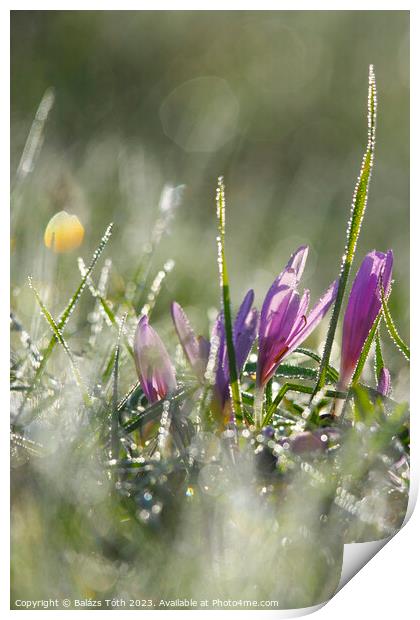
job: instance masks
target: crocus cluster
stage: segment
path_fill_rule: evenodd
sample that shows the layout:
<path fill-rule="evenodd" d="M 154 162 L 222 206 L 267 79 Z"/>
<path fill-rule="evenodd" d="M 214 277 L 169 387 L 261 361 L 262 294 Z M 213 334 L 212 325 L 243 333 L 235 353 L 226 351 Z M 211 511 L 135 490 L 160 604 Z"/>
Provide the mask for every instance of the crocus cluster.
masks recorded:
<path fill-rule="evenodd" d="M 256 389 L 260 394 L 284 358 L 291 353 L 309 336 L 329 310 L 337 295 L 338 280 L 331 283 L 309 312 L 310 293 L 306 288 L 300 296 L 298 286 L 303 273 L 308 253 L 308 246 L 301 246 L 294 252 L 286 265 L 269 289 L 262 305 L 261 314 L 253 307 L 254 291 L 250 290 L 246 293 L 236 317 L 233 328 L 233 340 L 238 376 L 240 376 L 258 333 L 258 351 L 256 381 Z M 385 253 L 373 251 L 366 255 L 353 283 L 344 317 L 341 356 L 340 376 L 338 386 L 339 390 L 346 390 L 350 383 L 368 335 L 381 309 L 381 286 L 386 296 L 390 291 L 393 258 L 392 251 Z M 219 313 L 212 332 L 211 341 L 196 335 L 183 309 L 177 302 L 173 302 L 171 308 L 173 323 L 186 358 L 199 383 L 205 383 L 212 342 L 217 344 L 212 392 L 211 410 L 224 423 L 231 418 L 230 374 L 223 312 Z M 169 396 L 177 387 L 175 371 L 164 345 L 158 335 L 149 324 L 147 316 L 142 316 L 139 322 L 135 337 L 134 350 L 138 375 L 145 395 L 151 403 Z M 384 395 L 389 395 L 390 381 L 389 371 L 383 368 L 378 383 L 378 391 Z"/>
<path fill-rule="evenodd" d="M 257 368 L 257 387 L 263 388 L 283 359 L 302 343 L 315 328 L 329 309 L 336 296 L 338 282 L 333 282 L 308 314 L 309 291 L 305 290 L 301 298 L 297 290 L 304 268 L 308 252 L 307 245 L 296 250 L 283 270 L 270 287 L 262 306 L 261 316 L 253 305 L 254 293 L 252 289 L 247 292 L 238 311 L 233 328 L 233 338 L 238 376 L 241 373 L 258 333 L 259 350 Z M 176 388 L 175 373 L 162 341 L 150 326 L 146 317 L 141 317 L 135 339 L 135 352 L 137 369 L 144 394 L 152 402 L 167 395 Z M 223 312 L 219 312 L 210 340 L 218 343 L 213 391 L 212 410 L 224 419 L 228 419 L 231 414 L 229 382 L 230 374 Z M 199 382 L 203 382 L 210 355 L 210 342 L 201 336 L 197 337 L 183 309 L 177 302 L 172 302 L 171 313 L 177 334 L 186 357 Z"/>

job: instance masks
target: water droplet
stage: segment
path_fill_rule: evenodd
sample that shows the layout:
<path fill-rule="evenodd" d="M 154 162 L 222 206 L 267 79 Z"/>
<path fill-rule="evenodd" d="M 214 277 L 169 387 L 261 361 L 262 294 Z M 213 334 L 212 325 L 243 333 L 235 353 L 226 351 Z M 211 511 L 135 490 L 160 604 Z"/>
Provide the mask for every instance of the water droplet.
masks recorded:
<path fill-rule="evenodd" d="M 162 510 L 162 505 L 159 501 L 152 506 L 152 513 L 156 515 L 160 514 L 160 513 Z"/>
<path fill-rule="evenodd" d="M 149 521 L 150 517 L 150 513 L 148 510 L 144 509 L 142 509 L 138 514 L 139 518 L 145 523 Z"/>

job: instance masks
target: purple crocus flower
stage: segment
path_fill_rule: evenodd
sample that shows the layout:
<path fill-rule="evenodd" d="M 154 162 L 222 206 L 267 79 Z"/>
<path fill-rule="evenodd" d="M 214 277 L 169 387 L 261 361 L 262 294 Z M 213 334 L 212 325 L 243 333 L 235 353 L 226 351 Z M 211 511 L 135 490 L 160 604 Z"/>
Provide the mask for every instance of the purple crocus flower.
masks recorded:
<path fill-rule="evenodd" d="M 204 374 L 208 361 L 210 349 L 210 344 L 206 339 L 196 336 L 184 312 L 178 303 L 172 302 L 171 312 L 175 327 L 181 344 L 188 361 L 200 381 L 204 380 Z M 258 323 L 258 312 L 255 308 L 251 308 L 254 298 L 254 293 L 251 289 L 245 296 L 237 315 L 233 330 L 233 337 L 237 366 L 237 373 L 241 372 L 255 340 Z M 217 338 L 218 342 L 218 351 L 216 363 L 216 374 L 213 397 L 212 410 L 219 415 L 226 411 L 226 407 L 230 400 L 229 387 L 229 367 L 223 314 L 219 312 L 212 334 L 212 339 Z"/>
<path fill-rule="evenodd" d="M 310 295 L 308 290 L 304 290 L 302 298 L 296 290 L 303 272 L 308 252 L 308 246 L 301 246 L 292 255 L 285 268 L 275 280 L 267 293 L 262 307 L 260 325 L 258 338 L 259 342 L 259 350 L 257 366 L 257 384 L 260 389 L 267 383 L 284 357 L 295 349 L 308 337 L 325 315 L 336 297 L 338 284 L 338 280 L 334 281 L 327 289 L 311 311 L 307 314 L 309 303 Z"/>
<path fill-rule="evenodd" d="M 147 315 L 145 315 L 140 318 L 136 331 L 134 341 L 134 351 L 136 367 L 139 379 L 144 393 L 150 403 L 155 402 L 164 398 L 176 389 L 176 379 L 175 372 L 168 354 L 164 345 L 160 338 L 153 328 L 149 324 Z"/>
<path fill-rule="evenodd" d="M 339 388 L 344 391 L 349 385 L 364 345 L 373 324 L 381 308 L 381 281 L 386 296 L 390 290 L 393 264 L 393 254 L 391 249 L 386 254 L 374 250 L 368 253 L 363 260 L 353 283 L 344 317 L 341 356 L 340 377 Z"/>
<path fill-rule="evenodd" d="M 254 297 L 254 292 L 251 288 L 246 294 L 237 314 L 233 329 L 233 342 L 236 356 L 237 372 L 240 375 L 256 337 L 257 330 L 258 326 L 259 314 L 256 308 L 252 308 Z M 229 389 L 230 377 L 228 356 L 223 313 L 220 313 L 216 321 L 213 334 L 217 336 L 219 340 L 218 360 L 216 374 L 215 391 L 215 407 L 219 413 L 230 415 L 230 408 L 227 412 L 227 406 L 230 402 L 230 396 Z"/>
<path fill-rule="evenodd" d="M 196 336 L 186 315 L 183 309 L 176 301 L 171 304 L 171 314 L 178 337 L 187 359 L 199 381 L 203 381 L 205 371 L 207 366 L 210 348 L 210 342 L 201 336 Z"/>
<path fill-rule="evenodd" d="M 377 391 L 384 396 L 389 397 L 391 390 L 391 379 L 389 370 L 387 368 L 383 367 L 380 372 L 379 378 L 378 380 Z"/>

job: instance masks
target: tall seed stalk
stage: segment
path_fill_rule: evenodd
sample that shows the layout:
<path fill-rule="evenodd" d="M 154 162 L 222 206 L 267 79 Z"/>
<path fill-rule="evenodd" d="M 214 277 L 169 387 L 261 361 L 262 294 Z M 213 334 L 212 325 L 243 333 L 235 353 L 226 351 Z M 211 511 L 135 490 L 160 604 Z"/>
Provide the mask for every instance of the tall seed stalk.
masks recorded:
<path fill-rule="evenodd" d="M 337 295 L 328 331 L 317 380 L 312 397 L 326 384 L 327 372 L 332 347 L 342 304 L 349 275 L 353 262 L 363 219 L 367 204 L 369 186 L 374 160 L 376 125 L 377 104 L 376 83 L 374 68 L 371 64 L 369 70 L 368 103 L 368 138 L 367 147 L 362 162 L 360 173 L 354 190 L 350 218 L 347 230 L 347 241 L 342 260 Z"/>
<path fill-rule="evenodd" d="M 225 251 L 225 190 L 223 178 L 222 176 L 218 178 L 218 183 L 216 195 L 216 201 L 218 225 L 218 235 L 217 239 L 218 255 L 218 264 L 224 317 L 225 333 L 228 357 L 229 366 L 230 386 L 234 413 L 236 417 L 243 418 L 241 394 L 237 369 L 236 358 L 233 340 L 232 322 L 230 300 L 230 290 Z"/>

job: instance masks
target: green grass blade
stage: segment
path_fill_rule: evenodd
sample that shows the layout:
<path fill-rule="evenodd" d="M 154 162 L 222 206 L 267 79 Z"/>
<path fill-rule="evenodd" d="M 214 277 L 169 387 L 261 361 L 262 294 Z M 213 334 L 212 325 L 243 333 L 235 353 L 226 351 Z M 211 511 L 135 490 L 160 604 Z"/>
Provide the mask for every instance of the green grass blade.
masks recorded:
<path fill-rule="evenodd" d="M 362 349 L 351 383 L 353 388 L 358 382 L 360 378 L 368 355 L 371 347 L 381 319 L 381 313 L 379 313 L 374 322 L 370 330 Z"/>
<path fill-rule="evenodd" d="M 280 364 L 275 371 L 275 376 L 281 377 L 300 378 L 311 380 L 316 380 L 319 372 L 315 369 L 291 364 Z M 292 352 L 302 354 L 310 358 L 319 363 L 320 363 L 321 357 L 314 352 L 308 349 L 298 348 Z M 338 381 L 339 374 L 336 369 L 329 365 L 327 369 L 327 381 L 334 383 Z M 244 369 L 247 374 L 256 373 L 256 362 L 247 362 Z"/>
<path fill-rule="evenodd" d="M 84 401 L 87 406 L 91 405 L 91 400 L 87 390 L 83 383 L 80 373 L 76 365 L 72 354 L 59 328 L 51 314 L 43 302 L 37 290 L 33 285 L 31 278 L 29 278 L 29 284 L 35 295 L 36 300 L 44 317 L 52 330 L 56 339 L 62 346 L 69 358 L 71 367 L 77 384 L 81 392 Z"/>
<path fill-rule="evenodd" d="M 155 402 L 147 408 L 138 416 L 133 420 L 124 425 L 123 428 L 126 433 L 130 433 L 134 431 L 145 422 L 159 419 L 162 413 L 164 403 L 168 402 L 173 403 L 183 400 L 189 395 L 193 393 L 197 388 L 195 387 L 182 387 L 169 398 Z"/>
<path fill-rule="evenodd" d="M 118 404 L 118 389 L 119 367 L 120 345 L 121 338 L 126 318 L 126 314 L 122 319 L 115 349 L 115 356 L 113 378 L 112 406 L 110 432 L 111 436 L 111 458 L 117 460 L 119 453 L 119 442 L 118 429 L 119 425 Z"/>
<path fill-rule="evenodd" d="M 216 198 L 218 225 L 218 230 L 219 234 L 217 238 L 218 256 L 218 261 L 224 316 L 225 333 L 229 365 L 230 382 L 234 412 L 237 417 L 242 417 L 242 407 L 241 394 L 237 369 L 235 349 L 234 349 L 232 325 L 229 282 L 225 252 L 225 191 L 223 177 L 219 177 Z"/>
<path fill-rule="evenodd" d="M 381 372 L 384 367 L 384 363 L 380 339 L 380 330 L 378 325 L 375 337 L 375 374 L 377 382 L 379 382 Z"/>
<path fill-rule="evenodd" d="M 98 246 L 93 254 L 91 261 L 79 285 L 74 294 L 69 301 L 67 306 L 61 315 L 58 324 L 59 329 L 61 329 L 65 326 L 79 299 L 93 270 L 112 234 L 113 222 L 107 228 Z"/>
<path fill-rule="evenodd" d="M 408 346 L 401 337 L 398 332 L 394 322 L 392 318 L 386 298 L 384 292 L 383 286 L 381 283 L 381 298 L 384 317 L 386 327 L 391 338 L 396 346 L 407 360 L 410 360 L 410 350 Z"/>
<path fill-rule="evenodd" d="M 128 391 L 124 396 L 119 402 L 117 408 L 118 412 L 121 412 L 125 407 L 129 399 L 133 396 L 135 392 L 140 391 L 141 391 L 141 385 L 139 381 L 138 381 L 133 385 L 132 385 Z"/>
<path fill-rule="evenodd" d="M 175 263 L 171 258 L 165 262 L 162 269 L 160 269 L 154 278 L 150 287 L 146 302 L 142 307 L 139 314 L 142 315 L 146 315 L 150 318 L 155 306 L 161 290 L 163 284 L 168 274 L 174 269 Z"/>
<path fill-rule="evenodd" d="M 318 354 L 311 350 L 303 347 L 299 347 L 294 350 L 294 353 L 298 353 L 306 356 L 320 363 L 321 363 L 322 359 Z M 337 369 L 330 365 L 327 365 L 327 375 L 331 380 L 333 382 L 337 382 L 339 377 L 339 373 Z"/>
<path fill-rule="evenodd" d="M 273 415 L 279 406 L 282 400 L 289 391 L 307 394 L 312 394 L 313 390 L 310 386 L 306 386 L 298 384 L 288 383 L 287 381 L 280 389 L 272 403 L 270 407 L 269 407 L 263 420 L 262 427 L 270 423 Z M 347 396 L 346 393 L 341 392 L 334 390 L 325 390 L 325 396 L 332 398 L 338 398 L 343 399 Z"/>
<path fill-rule="evenodd" d="M 276 376 L 294 379 L 302 379 L 315 380 L 317 377 L 317 370 L 312 368 L 307 368 L 299 366 L 290 365 L 286 364 L 282 364 L 276 369 L 275 376 Z"/>
<path fill-rule="evenodd" d="M 350 219 L 348 229 L 346 246 L 342 262 L 337 295 L 335 302 L 320 366 L 318 380 L 315 388 L 314 394 L 325 385 L 329 360 L 347 283 L 354 258 L 363 219 L 367 204 L 369 184 L 373 166 L 374 159 L 377 103 L 375 75 L 373 65 L 369 66 L 368 113 L 368 138 L 367 147 L 362 162 L 361 170 L 354 191 Z"/>
<path fill-rule="evenodd" d="M 146 287 L 150 274 L 154 255 L 161 241 L 163 234 L 167 231 L 171 221 L 177 209 L 181 203 L 185 185 L 181 185 L 172 188 L 165 186 L 161 194 L 159 208 L 159 213 L 151 234 L 151 238 L 144 250 L 140 262 L 133 279 L 136 291 L 133 301 L 133 306 L 137 315 L 139 314 L 142 307 L 145 302 L 144 297 L 146 291 Z"/>
<path fill-rule="evenodd" d="M 268 409 L 263 420 L 262 426 L 269 424 L 273 415 L 277 409 L 285 395 L 289 391 L 293 391 L 310 394 L 312 393 L 312 388 L 309 386 L 304 386 L 297 384 L 285 383 L 280 389 L 275 398 Z"/>
<path fill-rule="evenodd" d="M 86 282 L 93 297 L 98 301 L 113 327 L 120 333 L 121 326 L 117 317 L 111 308 L 108 302 L 102 294 L 99 289 L 94 286 L 89 276 Z M 130 355 L 134 360 L 134 354 L 133 349 L 129 342 L 127 337 L 125 335 L 124 339 L 125 347 Z M 83 259 L 79 257 L 78 262 L 80 272 L 83 277 L 87 272 Z M 108 372 L 110 374 L 113 363 L 114 357 L 114 353 L 113 352 L 107 366 Z"/>
<path fill-rule="evenodd" d="M 101 292 L 99 286 L 96 288 L 93 283 L 91 277 L 89 276 L 86 281 L 86 283 L 92 295 L 100 304 L 104 312 L 108 318 L 111 323 L 115 326 L 117 323 L 116 318 L 114 313 L 110 307 L 107 301 Z M 87 269 L 84 262 L 83 258 L 79 257 L 78 260 L 78 266 L 82 277 L 86 276 Z"/>

